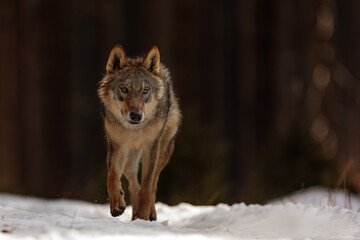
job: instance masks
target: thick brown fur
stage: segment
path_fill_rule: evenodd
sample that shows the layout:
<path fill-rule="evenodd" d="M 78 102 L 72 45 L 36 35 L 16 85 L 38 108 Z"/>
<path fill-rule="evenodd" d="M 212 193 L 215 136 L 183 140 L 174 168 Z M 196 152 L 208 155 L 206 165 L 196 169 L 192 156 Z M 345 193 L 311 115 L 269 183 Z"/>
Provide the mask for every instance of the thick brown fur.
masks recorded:
<path fill-rule="evenodd" d="M 121 45 L 116 45 L 111 51 L 106 68 L 107 73 L 101 81 L 98 91 L 104 110 L 104 125 L 108 147 L 107 161 L 108 167 L 108 176 L 107 183 L 110 205 L 110 211 L 113 217 L 123 213 L 126 207 L 123 191 L 120 180 L 123 174 L 129 182 L 129 189 L 130 199 L 133 209 L 132 219 L 156 220 L 156 213 L 155 206 L 157 186 L 160 173 L 169 160 L 174 148 L 174 141 L 181 119 L 181 115 L 177 99 L 174 94 L 173 85 L 168 70 L 160 62 L 160 54 L 156 46 L 152 47 L 144 58 L 128 59 Z M 138 168 L 140 159 L 142 162 L 142 170 L 141 185 L 138 181 Z"/>

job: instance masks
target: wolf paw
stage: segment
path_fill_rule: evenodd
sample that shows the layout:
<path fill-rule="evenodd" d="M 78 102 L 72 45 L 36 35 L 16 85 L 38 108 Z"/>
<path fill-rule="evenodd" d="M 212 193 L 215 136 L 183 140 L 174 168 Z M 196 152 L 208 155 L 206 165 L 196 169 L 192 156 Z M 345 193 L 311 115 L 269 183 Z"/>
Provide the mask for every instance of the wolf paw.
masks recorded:
<path fill-rule="evenodd" d="M 156 214 L 155 215 L 151 214 L 150 213 L 149 218 L 141 217 L 142 216 L 138 217 L 137 213 L 136 213 L 132 216 L 132 220 L 135 220 L 139 218 L 139 219 L 154 221 L 158 220 L 157 219 Z"/>
<path fill-rule="evenodd" d="M 120 205 L 119 208 L 117 208 L 111 209 L 111 215 L 114 217 L 116 217 L 122 214 L 123 214 L 124 210 L 125 212 L 126 206 L 124 205 Z"/>
<path fill-rule="evenodd" d="M 149 220 L 152 221 L 156 221 L 157 219 L 156 215 L 150 214 Z"/>

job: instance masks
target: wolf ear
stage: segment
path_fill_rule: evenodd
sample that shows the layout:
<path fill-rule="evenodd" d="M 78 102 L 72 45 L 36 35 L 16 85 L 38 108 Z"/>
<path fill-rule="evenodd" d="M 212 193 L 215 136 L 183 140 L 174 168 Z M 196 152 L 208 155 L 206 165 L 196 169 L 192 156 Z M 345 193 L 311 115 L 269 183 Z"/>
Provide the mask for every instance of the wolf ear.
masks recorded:
<path fill-rule="evenodd" d="M 157 75 L 158 73 L 159 75 L 160 68 L 159 70 L 160 58 L 160 54 L 158 48 L 155 46 L 153 46 L 147 54 L 145 58 L 144 58 L 142 62 L 143 66 L 151 72 Z"/>
<path fill-rule="evenodd" d="M 125 53 L 121 45 L 117 44 L 112 49 L 107 63 L 106 68 L 107 73 L 110 73 L 114 71 L 114 70 L 121 69 L 124 67 L 127 62 L 127 58 Z"/>

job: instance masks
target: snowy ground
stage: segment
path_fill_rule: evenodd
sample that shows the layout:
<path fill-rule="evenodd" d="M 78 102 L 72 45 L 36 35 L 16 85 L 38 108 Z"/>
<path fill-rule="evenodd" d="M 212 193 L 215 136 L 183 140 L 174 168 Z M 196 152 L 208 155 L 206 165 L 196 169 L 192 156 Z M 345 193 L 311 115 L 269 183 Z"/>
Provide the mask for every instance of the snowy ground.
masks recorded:
<path fill-rule="evenodd" d="M 148 222 L 140 220 L 130 222 L 131 207 L 119 218 L 110 217 L 108 205 L 102 205 L 79 201 L 67 200 L 49 200 L 5 194 L 0 194 L 0 239 L 46 239 L 63 240 L 82 239 L 95 239 L 99 240 L 116 239 L 164 239 L 168 240 L 175 239 L 301 239 L 360 239 L 360 199 L 354 196 L 348 197 L 341 191 L 333 192 L 320 188 L 312 188 L 289 196 L 266 205 L 246 205 L 241 203 L 230 206 L 222 204 L 215 206 L 194 206 L 185 203 L 172 207 L 161 203 L 157 204 L 158 222 Z"/>

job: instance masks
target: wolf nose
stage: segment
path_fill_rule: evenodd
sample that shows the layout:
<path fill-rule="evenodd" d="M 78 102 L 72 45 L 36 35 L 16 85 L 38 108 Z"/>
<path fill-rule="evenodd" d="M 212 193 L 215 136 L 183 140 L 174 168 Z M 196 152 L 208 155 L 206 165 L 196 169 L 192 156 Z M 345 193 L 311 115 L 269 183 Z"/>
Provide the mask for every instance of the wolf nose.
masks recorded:
<path fill-rule="evenodd" d="M 142 118 L 142 113 L 138 112 L 131 112 L 130 115 L 130 119 L 135 122 L 140 122 Z"/>

